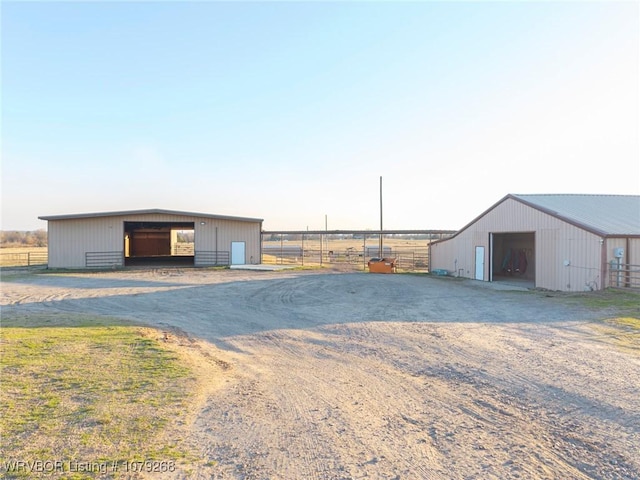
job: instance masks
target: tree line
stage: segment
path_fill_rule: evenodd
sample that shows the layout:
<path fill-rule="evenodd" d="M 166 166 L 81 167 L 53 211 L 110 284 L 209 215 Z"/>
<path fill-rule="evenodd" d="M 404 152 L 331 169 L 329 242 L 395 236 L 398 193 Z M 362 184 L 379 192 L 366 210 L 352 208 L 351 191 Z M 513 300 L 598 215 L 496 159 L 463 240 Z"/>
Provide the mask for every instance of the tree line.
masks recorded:
<path fill-rule="evenodd" d="M 0 247 L 23 247 L 27 246 L 34 247 L 47 247 L 47 231 L 43 229 L 33 231 L 0 231 Z"/>

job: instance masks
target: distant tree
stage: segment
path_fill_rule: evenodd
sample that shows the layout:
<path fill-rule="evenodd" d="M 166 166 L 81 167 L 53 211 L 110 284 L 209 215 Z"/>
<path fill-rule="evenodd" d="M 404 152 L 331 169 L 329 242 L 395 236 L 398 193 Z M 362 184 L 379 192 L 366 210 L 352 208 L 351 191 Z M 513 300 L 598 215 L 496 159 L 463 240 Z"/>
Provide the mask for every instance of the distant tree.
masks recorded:
<path fill-rule="evenodd" d="M 36 231 L 4 231 L 0 232 L 0 245 L 3 247 L 19 247 L 23 246 L 46 247 L 48 238 L 46 230 L 41 229 Z"/>
<path fill-rule="evenodd" d="M 177 234 L 177 241 L 180 243 L 193 243 L 194 241 L 194 232 L 192 231 L 179 231 Z"/>
<path fill-rule="evenodd" d="M 48 238 L 47 231 L 43 229 L 40 229 L 34 232 L 33 231 L 36 244 L 36 246 L 41 247 L 46 247 L 48 243 Z"/>

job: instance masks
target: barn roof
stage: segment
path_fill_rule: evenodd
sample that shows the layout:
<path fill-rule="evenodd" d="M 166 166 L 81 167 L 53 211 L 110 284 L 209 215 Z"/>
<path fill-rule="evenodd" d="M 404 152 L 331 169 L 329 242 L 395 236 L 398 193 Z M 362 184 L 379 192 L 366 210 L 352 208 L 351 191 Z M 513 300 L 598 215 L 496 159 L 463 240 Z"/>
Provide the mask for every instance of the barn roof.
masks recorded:
<path fill-rule="evenodd" d="M 114 211 L 110 212 L 87 213 L 75 214 L 43 216 L 37 218 L 48 221 L 91 218 L 135 215 L 156 214 L 177 215 L 201 218 L 209 218 L 223 220 L 228 220 L 250 222 L 262 222 L 264 219 L 221 215 L 203 213 L 179 211 L 160 209 L 144 209 L 142 210 Z"/>
<path fill-rule="evenodd" d="M 457 236 L 470 227 L 483 217 L 507 200 L 511 199 L 555 217 L 585 230 L 604 237 L 609 236 L 640 236 L 640 196 L 634 195 L 575 194 L 508 194 L 459 230 L 451 237 L 440 240 L 432 243 L 445 242 Z"/>
<path fill-rule="evenodd" d="M 632 195 L 564 194 L 543 194 L 525 195 L 515 194 L 508 196 L 539 210 L 580 227 L 603 236 L 619 236 L 640 235 L 640 196 Z"/>

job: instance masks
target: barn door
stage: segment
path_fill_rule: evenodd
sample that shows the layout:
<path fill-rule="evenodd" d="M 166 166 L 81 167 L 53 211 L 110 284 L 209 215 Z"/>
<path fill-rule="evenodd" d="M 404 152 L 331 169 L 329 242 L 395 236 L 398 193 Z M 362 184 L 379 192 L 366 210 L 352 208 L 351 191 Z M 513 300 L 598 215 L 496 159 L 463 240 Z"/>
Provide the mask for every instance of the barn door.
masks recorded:
<path fill-rule="evenodd" d="M 245 242 L 231 242 L 231 265 L 245 265 Z"/>
<path fill-rule="evenodd" d="M 484 267 L 485 259 L 484 250 L 485 250 L 484 246 L 475 246 L 475 280 L 484 280 Z"/>

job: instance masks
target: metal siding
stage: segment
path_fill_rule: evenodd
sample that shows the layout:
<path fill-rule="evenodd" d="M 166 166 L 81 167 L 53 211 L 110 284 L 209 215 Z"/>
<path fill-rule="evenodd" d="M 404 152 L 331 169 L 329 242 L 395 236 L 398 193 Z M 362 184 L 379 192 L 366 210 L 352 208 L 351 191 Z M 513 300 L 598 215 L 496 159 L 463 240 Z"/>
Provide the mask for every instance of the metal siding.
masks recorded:
<path fill-rule="evenodd" d="M 195 247 L 196 251 L 206 251 L 231 252 L 231 243 L 234 241 L 241 241 L 245 242 L 245 250 L 248 263 L 260 263 L 260 237 L 261 223 L 256 223 L 209 219 L 202 219 L 197 222 L 195 226 Z M 204 222 L 204 226 L 199 222 Z"/>
<path fill-rule="evenodd" d="M 489 233 L 535 232 L 535 259 L 536 287 L 552 290 L 580 291 L 593 284 L 602 289 L 600 237 L 512 199 L 508 199 L 452 238 L 432 246 L 431 255 L 432 269 L 443 268 L 452 271 L 453 260 L 458 259 L 458 269 L 463 268 L 462 277 L 473 278 L 474 272 L 474 255 L 475 246 L 485 246 L 487 256 Z M 488 258 L 485 258 L 485 280 L 488 279 Z M 570 260 L 570 266 L 563 267 L 563 260 Z"/>
<path fill-rule="evenodd" d="M 85 268 L 85 252 L 94 252 L 122 251 L 124 242 L 123 223 L 111 218 L 98 218 L 94 219 L 68 220 L 49 221 L 48 227 L 49 233 L 49 268 Z"/>
<path fill-rule="evenodd" d="M 473 273 L 474 265 L 473 240 L 468 230 L 463 232 L 456 238 L 433 244 L 430 251 L 431 261 L 431 270 L 440 269 L 448 270 L 452 275 L 470 278 Z"/>
<path fill-rule="evenodd" d="M 614 238 L 607 238 L 606 256 L 606 260 L 609 265 L 612 260 L 617 260 L 613 253 L 616 248 L 623 248 L 624 250 L 623 263 L 627 263 L 634 264 L 632 260 L 634 256 L 633 245 L 632 240 L 640 241 L 640 239 L 628 239 L 625 237 L 618 237 Z M 629 243 L 631 248 L 627 247 L 627 243 Z"/>
<path fill-rule="evenodd" d="M 245 242 L 247 261 L 251 263 L 260 263 L 260 223 L 241 222 L 235 221 L 208 219 L 203 219 L 196 222 L 195 229 L 195 245 L 196 251 L 221 252 L 231 252 L 231 242 Z M 204 225 L 200 224 L 204 221 Z"/>
<path fill-rule="evenodd" d="M 640 265 L 640 238 L 629 238 L 628 259 L 628 263 L 632 265 Z"/>
<path fill-rule="evenodd" d="M 183 215 L 153 214 L 134 214 L 119 216 L 55 220 L 48 220 L 49 244 L 49 268 L 85 268 L 85 252 L 124 251 L 124 221 L 194 222 L 195 250 L 215 251 L 215 227 L 218 226 L 218 251 L 230 251 L 232 241 L 246 241 L 247 262 L 251 259 L 258 264 L 260 260 L 260 240 L 261 222 L 252 222 L 218 219 L 207 217 L 191 217 Z"/>
<path fill-rule="evenodd" d="M 640 238 L 626 237 L 616 237 L 614 238 L 608 238 L 606 242 L 606 272 L 605 287 L 611 286 L 610 281 L 611 279 L 609 274 L 612 263 L 617 261 L 617 259 L 614 255 L 614 249 L 619 248 L 624 248 L 624 255 L 622 258 L 622 263 L 630 265 L 640 265 Z"/>
<path fill-rule="evenodd" d="M 554 279 L 547 280 L 554 290 L 571 291 L 580 291 L 588 289 L 601 289 L 604 281 L 601 274 L 601 246 L 599 237 L 583 230 L 573 227 L 559 231 L 556 254 L 554 260 L 557 273 Z M 566 261 L 570 265 L 565 265 Z"/>
<path fill-rule="evenodd" d="M 199 217 L 193 217 L 181 215 L 163 214 L 129 214 L 127 215 L 109 217 L 105 217 L 112 219 L 122 221 L 132 221 L 143 222 L 147 221 L 152 222 L 191 222 L 200 221 Z"/>

